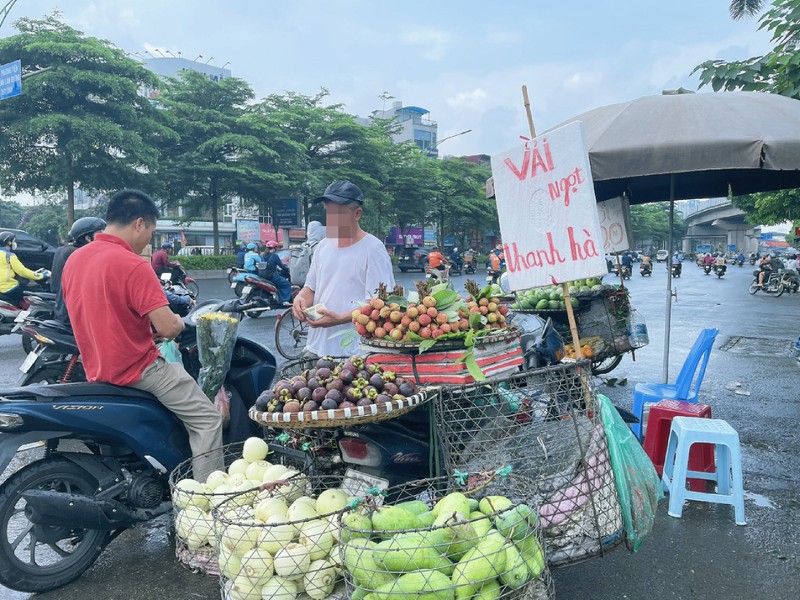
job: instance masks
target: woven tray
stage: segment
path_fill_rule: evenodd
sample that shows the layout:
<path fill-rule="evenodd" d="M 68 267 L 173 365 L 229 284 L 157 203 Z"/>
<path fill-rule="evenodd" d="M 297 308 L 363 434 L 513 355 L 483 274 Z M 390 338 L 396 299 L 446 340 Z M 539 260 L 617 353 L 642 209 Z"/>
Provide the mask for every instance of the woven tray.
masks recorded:
<path fill-rule="evenodd" d="M 291 413 L 272 413 L 257 411 L 252 407 L 249 412 L 250 418 L 258 424 L 279 428 L 307 429 L 312 428 L 329 428 L 358 425 L 377 422 L 394 418 L 410 411 L 424 404 L 431 398 L 436 395 L 436 390 L 429 387 L 405 399 L 359 407 Z"/>
<path fill-rule="evenodd" d="M 387 348 L 414 351 L 419 349 L 419 342 L 386 340 L 387 339 L 365 338 L 361 337 L 361 345 L 378 348 Z M 520 328 L 515 326 L 511 326 L 483 336 L 474 338 L 476 345 L 509 340 L 520 336 L 522 332 Z M 437 350 L 457 349 L 465 348 L 464 341 L 457 339 L 447 340 L 438 340 L 434 347 Z"/>

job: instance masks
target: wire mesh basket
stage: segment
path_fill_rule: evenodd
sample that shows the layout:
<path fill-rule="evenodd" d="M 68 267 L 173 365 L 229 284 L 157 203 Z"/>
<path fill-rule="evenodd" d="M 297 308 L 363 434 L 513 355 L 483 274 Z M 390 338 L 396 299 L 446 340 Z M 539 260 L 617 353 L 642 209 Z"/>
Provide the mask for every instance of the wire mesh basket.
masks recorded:
<path fill-rule="evenodd" d="M 211 511 L 218 550 L 221 592 L 223 599 L 238 600 L 242 598 L 292 598 L 304 592 L 312 598 L 327 598 L 333 594 L 343 598 L 341 584 L 336 588 L 342 577 L 338 561 L 341 515 L 350 510 L 351 497 L 340 486 L 346 483 L 343 475 L 310 473 L 294 480 L 290 493 L 276 489 L 261 491 L 255 499 L 244 496 L 230 498 Z"/>
<path fill-rule="evenodd" d="M 200 572 L 212 575 L 219 575 L 216 541 L 212 528 L 211 510 L 231 497 L 240 496 L 244 493 L 255 496 L 263 485 L 274 487 L 271 482 L 279 482 L 285 486 L 291 486 L 294 478 L 302 475 L 306 465 L 284 453 L 266 455 L 266 464 L 247 463 L 242 457 L 244 442 L 237 442 L 222 447 L 225 472 L 219 471 L 209 476 L 208 481 L 199 483 L 213 485 L 208 487 L 186 486 L 187 480 L 193 479 L 192 458 L 181 463 L 170 473 L 169 484 L 174 506 L 174 517 L 176 556 L 182 564 L 194 572 Z M 228 473 L 236 461 L 244 468 L 245 478 L 234 477 Z M 276 444 L 267 444 L 268 451 L 274 452 Z M 242 484 L 230 485 L 231 477 Z"/>
<path fill-rule="evenodd" d="M 389 488 L 386 494 L 394 500 L 389 505 L 381 495 L 370 498 L 342 518 L 340 560 L 345 570 L 345 581 L 352 598 L 361 598 L 368 594 L 388 600 L 417 596 L 435 598 L 519 598 L 543 600 L 554 597 L 553 586 L 546 563 L 538 515 L 529 493 L 530 485 L 514 474 L 509 476 L 502 470 L 418 480 Z"/>
<path fill-rule="evenodd" d="M 443 388 L 435 405 L 436 421 L 447 473 L 451 475 L 507 465 L 532 486 L 528 492 L 539 511 L 550 565 L 572 563 L 598 554 L 622 541 L 622 518 L 603 427 L 596 406 L 596 397 L 590 379 L 582 374 L 588 370 L 588 362 L 564 364 L 527 371 L 500 382 Z"/>

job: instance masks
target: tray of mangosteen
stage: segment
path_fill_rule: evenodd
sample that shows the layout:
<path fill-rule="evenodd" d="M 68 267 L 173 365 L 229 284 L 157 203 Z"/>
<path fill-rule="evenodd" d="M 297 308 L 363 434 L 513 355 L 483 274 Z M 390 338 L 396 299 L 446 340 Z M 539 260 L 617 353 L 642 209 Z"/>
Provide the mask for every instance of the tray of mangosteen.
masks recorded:
<path fill-rule="evenodd" d="M 355 356 L 341 361 L 326 357 L 318 360 L 308 369 L 290 378 L 279 380 L 273 387 L 262 392 L 249 412 L 250 418 L 258 424 L 281 428 L 292 428 L 303 429 L 348 426 L 380 421 L 397 417 L 410 411 L 427 402 L 436 393 L 433 387 L 418 388 L 413 380 L 398 376 L 377 364 L 367 364 L 362 357 Z"/>

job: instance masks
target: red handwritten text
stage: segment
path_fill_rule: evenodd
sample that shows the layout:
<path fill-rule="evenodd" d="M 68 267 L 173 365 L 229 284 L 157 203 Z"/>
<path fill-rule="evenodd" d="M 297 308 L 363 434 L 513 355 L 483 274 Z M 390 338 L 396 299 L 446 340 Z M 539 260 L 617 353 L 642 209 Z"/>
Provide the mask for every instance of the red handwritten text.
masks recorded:
<path fill-rule="evenodd" d="M 544 266 L 545 264 L 552 265 L 566 262 L 554 244 L 551 231 L 546 234 L 549 248 L 535 250 L 523 255 L 519 250 L 515 241 L 509 247 L 508 243 L 504 245 L 504 251 L 506 258 L 506 263 L 510 271 L 513 272 Z"/>
<path fill-rule="evenodd" d="M 591 238 L 590 232 L 586 229 L 582 229 L 583 234 L 587 239 L 581 244 L 575 240 L 575 234 L 572 227 L 567 228 L 572 260 L 584 260 L 590 257 L 598 256 L 598 252 L 595 243 Z"/>
<path fill-rule="evenodd" d="M 558 181 L 548 184 L 551 200 L 555 200 L 561 197 L 561 193 L 564 192 L 564 206 L 569 206 L 570 202 L 570 194 L 578 191 L 578 185 L 584 183 L 586 180 L 580 168 L 576 168 L 572 173 Z"/>
<path fill-rule="evenodd" d="M 544 158 L 536 145 L 531 149 L 526 149 L 524 153 L 521 168 L 517 167 L 510 158 L 505 158 L 504 163 L 514 174 L 521 182 L 529 176 L 536 177 L 540 168 L 546 173 L 554 169 L 554 163 L 549 144 L 545 138 L 542 143 L 544 154 Z"/>

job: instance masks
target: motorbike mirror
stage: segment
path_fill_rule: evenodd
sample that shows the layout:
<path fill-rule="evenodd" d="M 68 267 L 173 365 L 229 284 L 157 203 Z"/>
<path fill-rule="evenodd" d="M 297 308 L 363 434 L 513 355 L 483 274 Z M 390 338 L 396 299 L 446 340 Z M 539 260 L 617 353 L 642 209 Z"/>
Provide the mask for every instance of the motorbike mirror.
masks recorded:
<path fill-rule="evenodd" d="M 504 293 L 511 293 L 512 291 L 510 285 L 509 276 L 507 272 L 506 272 L 501 275 L 499 279 L 499 283 L 500 287 Z"/>

